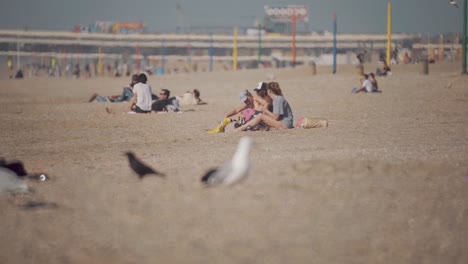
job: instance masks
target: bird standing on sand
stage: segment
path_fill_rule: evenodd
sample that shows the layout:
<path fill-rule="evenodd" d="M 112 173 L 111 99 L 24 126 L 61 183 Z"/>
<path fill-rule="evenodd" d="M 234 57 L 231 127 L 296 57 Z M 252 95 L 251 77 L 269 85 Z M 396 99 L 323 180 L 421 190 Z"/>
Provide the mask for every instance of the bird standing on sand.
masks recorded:
<path fill-rule="evenodd" d="M 460 8 L 459 7 L 456 1 L 454 0 L 449 0 L 449 4 L 455 6 L 456 8 Z"/>
<path fill-rule="evenodd" d="M 248 137 L 242 137 L 239 142 L 237 149 L 232 159 L 221 166 L 210 170 L 201 178 L 201 182 L 207 186 L 222 185 L 230 185 L 235 183 L 245 178 L 248 174 L 250 167 L 249 155 L 254 143 L 252 139 Z"/>
<path fill-rule="evenodd" d="M 8 168 L 0 167 L 0 193 L 5 192 L 29 192 L 29 188 L 25 181 L 18 177 L 16 173 Z"/>
<path fill-rule="evenodd" d="M 153 174 L 157 176 L 163 177 L 167 176 L 166 175 L 155 170 L 148 166 L 138 159 L 136 157 L 134 153 L 129 151 L 124 154 L 128 156 L 128 159 L 130 168 L 139 176 L 139 179 L 141 179 L 147 175 L 149 175 Z"/>
<path fill-rule="evenodd" d="M 43 173 L 28 173 L 25 169 L 23 163 L 19 161 L 6 162 L 4 158 L 0 158 L 0 168 L 4 168 L 9 170 L 15 173 L 17 177 L 24 177 L 30 179 L 34 179 L 40 181 L 45 181 L 49 180 L 49 176 Z"/>

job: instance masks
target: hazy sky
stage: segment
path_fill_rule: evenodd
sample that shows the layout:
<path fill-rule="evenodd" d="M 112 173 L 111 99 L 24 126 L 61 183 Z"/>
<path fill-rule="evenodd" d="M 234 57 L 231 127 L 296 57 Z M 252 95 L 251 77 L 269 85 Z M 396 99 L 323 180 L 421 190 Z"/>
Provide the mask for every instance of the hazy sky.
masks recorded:
<path fill-rule="evenodd" d="M 149 30 L 162 32 L 175 31 L 177 25 L 189 24 L 195 27 L 231 27 L 235 25 L 246 27 L 252 25 L 255 18 L 261 18 L 265 15 L 263 5 L 282 6 L 290 4 L 305 4 L 309 6 L 309 29 L 324 30 L 332 31 L 332 14 L 336 11 L 338 18 L 338 32 L 343 33 L 386 33 L 387 0 L 298 0 L 294 1 L 270 0 L 16 0 L 3 3 L 0 12 L 0 28 L 7 29 L 22 29 L 26 27 L 31 29 L 71 30 L 75 24 L 91 24 L 98 20 L 107 21 L 142 21 L 146 23 Z M 449 5 L 447 0 L 392 0 L 393 18 L 393 32 L 399 32 L 433 34 L 453 32 L 462 32 L 463 22 L 463 15 L 462 8 L 457 9 Z M 176 3 L 180 4 L 184 16 L 182 20 L 177 16 Z M 463 5 L 460 0 L 458 5 Z"/>

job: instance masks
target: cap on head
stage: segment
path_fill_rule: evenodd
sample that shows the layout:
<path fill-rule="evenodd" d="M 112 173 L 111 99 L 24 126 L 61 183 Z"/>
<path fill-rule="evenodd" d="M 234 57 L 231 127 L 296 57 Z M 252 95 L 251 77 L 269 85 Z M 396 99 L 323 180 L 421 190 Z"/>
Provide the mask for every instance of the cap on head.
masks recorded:
<path fill-rule="evenodd" d="M 258 91 L 263 90 L 267 88 L 267 83 L 263 82 L 259 82 L 255 88 L 254 87 L 254 91 Z"/>
<path fill-rule="evenodd" d="M 241 92 L 240 96 L 240 100 L 241 102 L 245 102 L 247 100 L 248 96 L 252 96 L 251 93 L 246 90 L 245 90 Z"/>

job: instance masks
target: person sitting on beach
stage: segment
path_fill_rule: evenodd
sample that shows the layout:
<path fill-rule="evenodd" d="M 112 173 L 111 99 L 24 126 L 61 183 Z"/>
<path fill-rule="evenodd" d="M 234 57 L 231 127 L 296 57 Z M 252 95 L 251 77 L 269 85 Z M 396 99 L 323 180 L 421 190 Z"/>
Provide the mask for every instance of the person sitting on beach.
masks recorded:
<path fill-rule="evenodd" d="M 382 68 L 377 68 L 376 73 L 379 76 L 385 76 L 393 74 L 391 72 L 391 71 L 390 67 L 388 65 L 385 60 L 382 60 L 383 64 Z"/>
<path fill-rule="evenodd" d="M 253 97 L 254 101 L 254 114 L 245 118 L 246 114 L 244 112 L 249 110 L 247 109 L 241 112 L 241 115 L 237 122 L 233 125 L 236 128 L 246 123 L 261 113 L 263 109 L 267 108 L 270 112 L 273 110 L 271 97 L 268 95 L 267 88 L 268 84 L 264 82 L 259 82 L 255 88 L 253 89 L 257 94 Z M 270 128 L 264 123 L 262 122 L 256 126 L 252 127 L 251 130 L 267 130 Z"/>
<path fill-rule="evenodd" d="M 259 82 L 253 90 L 257 93 L 253 97 L 253 101 L 254 107 L 245 109 L 240 112 L 237 116 L 237 118 L 231 118 L 231 120 L 235 121 L 234 128 L 238 128 L 251 120 L 261 113 L 263 109 L 267 109 L 272 112 L 272 101 L 271 97 L 267 93 L 267 83 L 263 82 Z M 270 129 L 265 123 L 262 122 L 257 125 L 251 128 L 252 131 L 261 130 L 265 131 Z"/>
<path fill-rule="evenodd" d="M 263 122 L 271 128 L 282 129 L 288 129 L 294 127 L 293 118 L 293 113 L 291 108 L 287 100 L 283 96 L 281 88 L 277 82 L 270 82 L 267 87 L 267 91 L 268 95 L 272 98 L 273 111 L 271 111 L 266 108 L 262 109 L 261 113 L 247 123 L 236 129 L 236 131 L 244 131 L 249 129 Z"/>
<path fill-rule="evenodd" d="M 377 92 L 377 87 L 374 85 L 377 85 L 377 80 L 376 82 L 375 78 L 371 78 L 375 81 L 371 81 L 369 78 L 369 74 L 364 74 L 362 79 L 360 80 L 361 84 L 361 88 L 357 89 L 355 88 L 353 89 L 353 93 L 366 92 Z M 373 73 L 372 76 L 374 76 Z"/>
<path fill-rule="evenodd" d="M 138 75 L 138 82 L 133 87 L 133 96 L 129 103 L 128 107 L 128 111 L 139 113 L 150 113 L 152 104 L 152 88 L 147 83 L 147 79 L 146 74 L 142 73 Z"/>
<path fill-rule="evenodd" d="M 373 92 L 380 92 L 379 90 L 378 83 L 375 77 L 374 72 L 373 74 L 372 72 L 368 74 L 368 79 L 372 84 L 375 88 L 375 91 Z"/>
<path fill-rule="evenodd" d="M 101 96 L 96 93 L 93 94 L 88 101 L 89 102 L 97 101 L 98 102 L 120 102 L 129 101 L 132 99 L 133 95 L 133 87 L 137 82 L 138 84 L 138 76 L 139 75 L 136 74 L 132 75 L 131 82 L 128 87 L 124 87 L 121 94 L 119 95 L 105 96 L 107 97 Z"/>
<path fill-rule="evenodd" d="M 360 65 L 363 65 L 365 60 L 365 58 L 366 50 L 363 50 L 365 51 L 359 53 L 359 54 L 356 55 L 356 59 L 357 58 Z"/>
<path fill-rule="evenodd" d="M 188 91 L 181 95 L 179 95 L 175 97 L 179 102 L 180 105 L 200 105 L 207 104 L 207 103 L 201 100 L 199 90 L 195 89 L 192 91 Z"/>
<path fill-rule="evenodd" d="M 212 130 L 207 131 L 207 133 L 212 134 L 220 133 L 225 131 L 226 126 L 232 122 L 236 122 L 234 125 L 236 128 L 241 125 L 249 121 L 257 115 L 264 108 L 271 108 L 271 98 L 265 94 L 266 90 L 267 84 L 261 81 L 253 90 L 257 92 L 257 96 L 253 96 L 248 90 L 242 91 L 240 95 L 240 100 L 242 103 L 242 105 L 233 109 L 227 113 L 222 122 Z M 262 93 L 261 90 L 265 90 Z"/>
<path fill-rule="evenodd" d="M 169 97 L 171 92 L 167 89 L 162 89 L 159 95 L 159 99 L 156 100 L 152 102 L 151 108 L 152 112 L 161 113 L 173 111 L 171 112 L 179 112 L 179 101 L 175 98 L 177 97 Z"/>

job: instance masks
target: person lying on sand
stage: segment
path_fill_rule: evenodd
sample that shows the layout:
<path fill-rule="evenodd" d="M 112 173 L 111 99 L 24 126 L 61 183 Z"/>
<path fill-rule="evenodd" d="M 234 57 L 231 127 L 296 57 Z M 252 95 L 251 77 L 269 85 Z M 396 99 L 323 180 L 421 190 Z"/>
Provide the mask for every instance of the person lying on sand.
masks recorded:
<path fill-rule="evenodd" d="M 169 97 L 171 92 L 167 89 L 162 89 L 159 95 L 160 95 L 159 99 L 154 101 L 153 102 L 151 108 L 152 112 L 159 113 L 176 112 L 180 112 L 179 107 L 179 101 L 175 98 L 177 97 Z"/>
<path fill-rule="evenodd" d="M 192 91 L 188 91 L 181 95 L 174 96 L 179 102 L 180 105 L 202 105 L 207 104 L 206 102 L 202 101 L 201 97 L 200 99 L 200 94 L 199 90 L 195 89 Z"/>
<path fill-rule="evenodd" d="M 89 102 L 95 102 L 93 101 L 102 102 L 118 102 L 129 101 L 132 99 L 133 95 L 133 87 L 137 82 L 138 76 L 139 75 L 136 74 L 132 75 L 131 84 L 130 82 L 129 87 L 125 87 L 122 89 L 122 93 L 119 95 L 105 96 L 101 96 L 96 93 L 93 94 L 88 101 Z"/>

